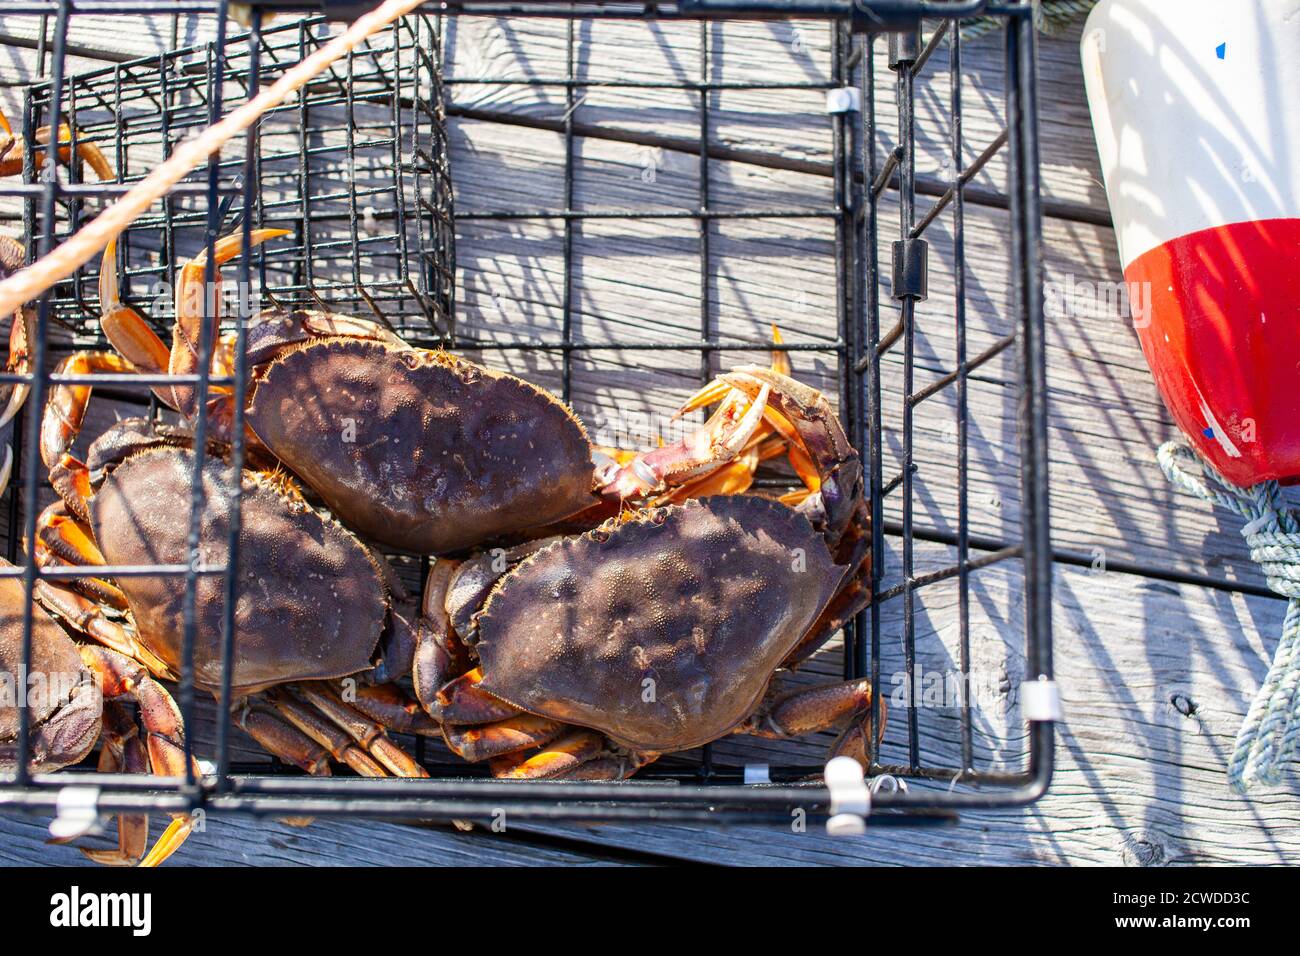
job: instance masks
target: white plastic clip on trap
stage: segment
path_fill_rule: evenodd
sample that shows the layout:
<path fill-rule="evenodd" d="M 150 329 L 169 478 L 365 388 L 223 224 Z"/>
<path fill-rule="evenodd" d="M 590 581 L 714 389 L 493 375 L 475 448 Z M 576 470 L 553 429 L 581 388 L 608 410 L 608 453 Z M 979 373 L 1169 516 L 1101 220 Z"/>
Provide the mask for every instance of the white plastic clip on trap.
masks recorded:
<path fill-rule="evenodd" d="M 71 840 L 97 830 L 99 823 L 98 801 L 100 788 L 92 786 L 67 786 L 60 790 L 56 799 L 56 814 L 49 826 L 50 836 L 57 840 Z"/>
<path fill-rule="evenodd" d="M 770 775 L 769 764 L 763 763 L 747 764 L 744 765 L 744 775 L 743 780 L 746 785 L 763 784 L 771 783 Z"/>
<path fill-rule="evenodd" d="M 1020 697 L 1022 712 L 1027 721 L 1059 721 L 1063 718 L 1058 687 L 1054 680 L 1041 676 L 1036 680 L 1023 681 L 1020 690 Z"/>
<path fill-rule="evenodd" d="M 841 87 L 832 89 L 826 91 L 826 113 L 832 113 L 861 112 L 861 91 L 856 87 Z"/>
<path fill-rule="evenodd" d="M 852 836 L 865 834 L 866 828 L 866 819 L 870 812 L 871 797 L 862 766 L 851 757 L 838 756 L 831 759 L 826 765 L 823 778 L 830 793 L 830 816 L 826 823 L 827 834 L 834 836 Z"/>

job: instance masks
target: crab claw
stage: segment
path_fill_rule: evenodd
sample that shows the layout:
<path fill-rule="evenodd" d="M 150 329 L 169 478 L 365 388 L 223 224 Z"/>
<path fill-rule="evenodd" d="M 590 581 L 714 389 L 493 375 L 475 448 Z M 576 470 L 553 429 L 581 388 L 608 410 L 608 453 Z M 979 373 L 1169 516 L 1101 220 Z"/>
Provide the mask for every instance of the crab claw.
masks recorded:
<path fill-rule="evenodd" d="M 737 367 L 721 376 L 731 387 L 753 400 L 756 406 L 770 404 L 793 428 L 820 480 L 818 491 L 804 502 L 805 510 L 823 512 L 826 532 L 836 540 L 853 518 L 862 494 L 862 469 L 860 457 L 847 438 L 834 411 L 819 391 L 769 368 L 753 365 Z"/>
<path fill-rule="evenodd" d="M 673 421 L 692 411 L 718 403 L 726 397 L 730 390 L 729 385 L 721 378 L 715 378 L 688 398 L 672 416 Z M 775 347 L 771 353 L 771 370 L 787 376 L 793 375 L 789 353 L 779 347 L 784 344 L 784 338 L 778 326 L 774 322 L 771 327 L 772 331 L 772 342 Z"/>
<path fill-rule="evenodd" d="M 115 350 L 142 374 L 166 374 L 169 362 L 169 349 L 140 313 L 120 300 L 116 258 L 116 237 L 105 246 L 99 275 L 100 323 L 103 333 Z M 158 385 L 151 390 L 164 404 L 174 408 L 170 386 Z"/>
<path fill-rule="evenodd" d="M 220 345 L 215 331 L 220 322 L 220 312 L 214 289 L 204 290 L 204 278 L 208 262 L 206 247 L 181 268 L 176 289 L 176 319 L 168 367 L 171 374 L 193 374 L 199 371 L 199 355 L 205 309 L 213 325 L 212 354 L 216 355 Z M 243 248 L 243 235 L 240 231 L 217 239 L 214 248 L 214 266 L 218 268 L 238 255 Z M 198 414 L 198 402 L 193 387 L 172 387 L 173 405 L 191 420 Z M 251 230 L 249 249 L 269 240 L 290 234 L 290 230 L 265 228 Z M 219 281 L 214 270 L 214 282 Z"/>
<path fill-rule="evenodd" d="M 754 395 L 732 390 L 705 424 L 680 440 L 637 456 L 614 472 L 603 490 L 604 496 L 620 499 L 642 496 L 670 484 L 677 485 L 719 469 L 737 457 L 747 446 L 762 421 L 768 389 L 761 385 Z"/>

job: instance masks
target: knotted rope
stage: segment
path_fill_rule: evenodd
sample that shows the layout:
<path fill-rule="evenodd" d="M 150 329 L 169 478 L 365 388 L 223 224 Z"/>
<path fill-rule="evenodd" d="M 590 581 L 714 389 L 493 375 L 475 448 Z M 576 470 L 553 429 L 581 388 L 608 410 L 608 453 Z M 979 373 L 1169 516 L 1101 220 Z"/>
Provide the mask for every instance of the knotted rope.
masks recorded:
<path fill-rule="evenodd" d="M 1289 599 L 1280 640 L 1271 667 L 1253 701 L 1238 734 L 1228 770 L 1229 784 L 1240 793 L 1257 783 L 1277 784 L 1293 753 L 1300 734 L 1300 513 L 1283 505 L 1278 482 L 1269 480 L 1244 489 L 1231 483 L 1198 458 L 1186 444 L 1168 441 L 1157 451 L 1157 461 L 1168 479 L 1181 489 L 1233 511 L 1247 520 L 1241 531 L 1252 559 L 1261 566 L 1270 589 Z"/>

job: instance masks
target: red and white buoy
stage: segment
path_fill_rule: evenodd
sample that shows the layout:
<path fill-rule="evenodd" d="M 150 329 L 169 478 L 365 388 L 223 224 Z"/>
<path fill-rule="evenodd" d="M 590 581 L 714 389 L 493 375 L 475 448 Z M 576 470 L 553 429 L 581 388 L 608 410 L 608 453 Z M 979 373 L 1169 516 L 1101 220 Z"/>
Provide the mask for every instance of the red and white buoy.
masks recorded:
<path fill-rule="evenodd" d="M 1086 88 L 1130 302 L 1142 303 L 1134 318 L 1143 350 L 1167 406 L 1198 452 L 1233 483 L 1247 486 L 1266 479 L 1300 481 L 1300 0 L 1100 0 L 1086 21 L 1081 46 Z"/>

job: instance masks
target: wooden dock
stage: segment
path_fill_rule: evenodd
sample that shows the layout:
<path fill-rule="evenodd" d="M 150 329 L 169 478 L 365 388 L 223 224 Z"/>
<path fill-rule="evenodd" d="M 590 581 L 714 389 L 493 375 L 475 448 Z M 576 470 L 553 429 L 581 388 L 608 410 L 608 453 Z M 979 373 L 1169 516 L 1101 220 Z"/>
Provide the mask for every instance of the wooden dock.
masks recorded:
<path fill-rule="evenodd" d="M 1249 701 L 1268 667 L 1285 610 L 1247 556 L 1237 518 L 1172 490 L 1154 463 L 1154 448 L 1177 435 L 1150 378 L 1131 325 L 1112 309 L 1077 307 L 1050 318 L 1047 328 L 1054 577 L 1055 666 L 1066 715 L 1057 735 L 1057 772 L 1049 795 L 1028 809 L 967 813 L 958 826 L 881 827 L 853 840 L 765 827 L 516 825 L 501 835 L 348 820 L 301 827 L 214 817 L 177 860 L 193 864 L 629 864 L 677 861 L 716 864 L 1070 864 L 1287 863 L 1300 851 L 1300 813 L 1296 783 L 1246 799 L 1228 791 L 1223 768 Z M 575 207 L 691 209 L 698 203 L 699 125 L 695 93 L 600 85 L 601 78 L 699 78 L 701 35 L 708 32 L 712 79 L 828 79 L 829 30 L 817 23 L 645 24 L 579 23 L 575 48 L 582 87 L 571 115 L 578 131 Z M 578 262 L 571 322 L 584 340 L 696 341 L 700 330 L 696 224 L 667 218 L 650 222 L 585 221 L 574 231 Z M 715 227 L 710 320 L 714 333 L 761 342 L 776 321 L 791 341 L 826 344 L 835 338 L 830 223 L 811 220 L 728 221 Z M 457 211 L 562 206 L 564 95 L 523 85 L 456 83 L 448 89 Z M 830 193 L 830 134 L 818 90 L 722 90 L 711 93 L 709 181 L 714 205 L 825 206 Z M 1045 259 L 1049 282 L 1108 283 L 1120 277 L 1080 76 L 1077 27 L 1069 36 L 1041 39 L 1039 60 Z M 470 220 L 457 235 L 459 325 L 483 338 L 555 331 L 563 315 L 562 223 Z M 1024 674 L 1020 567 L 1008 562 L 975 573 L 971 586 L 972 661 L 993 688 L 976 702 L 976 757 L 985 765 L 1016 767 L 1025 744 L 1015 691 Z M 971 532 L 997 539 L 1015 534 L 1019 521 L 1013 355 L 1004 352 L 971 386 Z M 612 351 L 574 357 L 572 402 L 588 423 L 665 416 L 699 379 L 698 357 Z M 565 23 L 465 19 L 447 25 L 447 76 L 460 79 L 565 75 L 568 50 Z M 968 345 L 974 354 L 1011 329 L 1003 160 L 999 156 L 973 183 L 993 200 L 966 206 Z M 953 406 L 939 398 L 916 415 L 917 527 L 951 532 L 955 498 Z M 952 367 L 951 227 L 943 216 L 931 230 L 930 298 L 918 309 L 918 386 Z M 1001 50 L 992 37 L 965 42 L 964 134 L 971 159 L 1002 130 Z M 171 46 L 173 19 L 138 20 L 138 31 L 83 15 L 73 20 L 72 70 Z M 948 581 L 920 591 L 916 609 L 919 666 L 947 674 L 957 661 L 957 588 Z M 938 50 L 917 90 L 920 174 L 944 178 L 949 94 L 945 50 Z M 19 116 L 17 87 L 35 77 L 34 19 L 0 15 L 0 109 Z M 0 862 L 78 864 L 74 849 L 42 847 L 44 821 L 0 816 Z M 787 744 L 735 739 L 717 748 L 728 762 L 817 762 L 828 740 Z M 940 705 L 921 715 L 925 757 L 951 760 L 959 745 L 956 709 Z M 560 360 L 531 351 L 526 359 L 483 358 L 554 388 Z M 833 392 L 833 354 L 801 353 L 794 358 L 799 376 Z M 885 674 L 900 668 L 900 609 L 885 605 Z M 878 51 L 878 112 L 890 146 L 893 79 Z M 917 571 L 953 560 L 946 545 L 917 544 Z M 799 679 L 833 678 L 841 663 L 832 646 Z M 901 407 L 899 363 L 886 361 L 885 402 Z M 901 720 L 886 731 L 885 756 L 900 757 L 905 737 Z M 180 19 L 181 43 L 206 38 L 211 24 Z M 891 540 L 890 573 L 897 575 L 897 542 Z"/>

